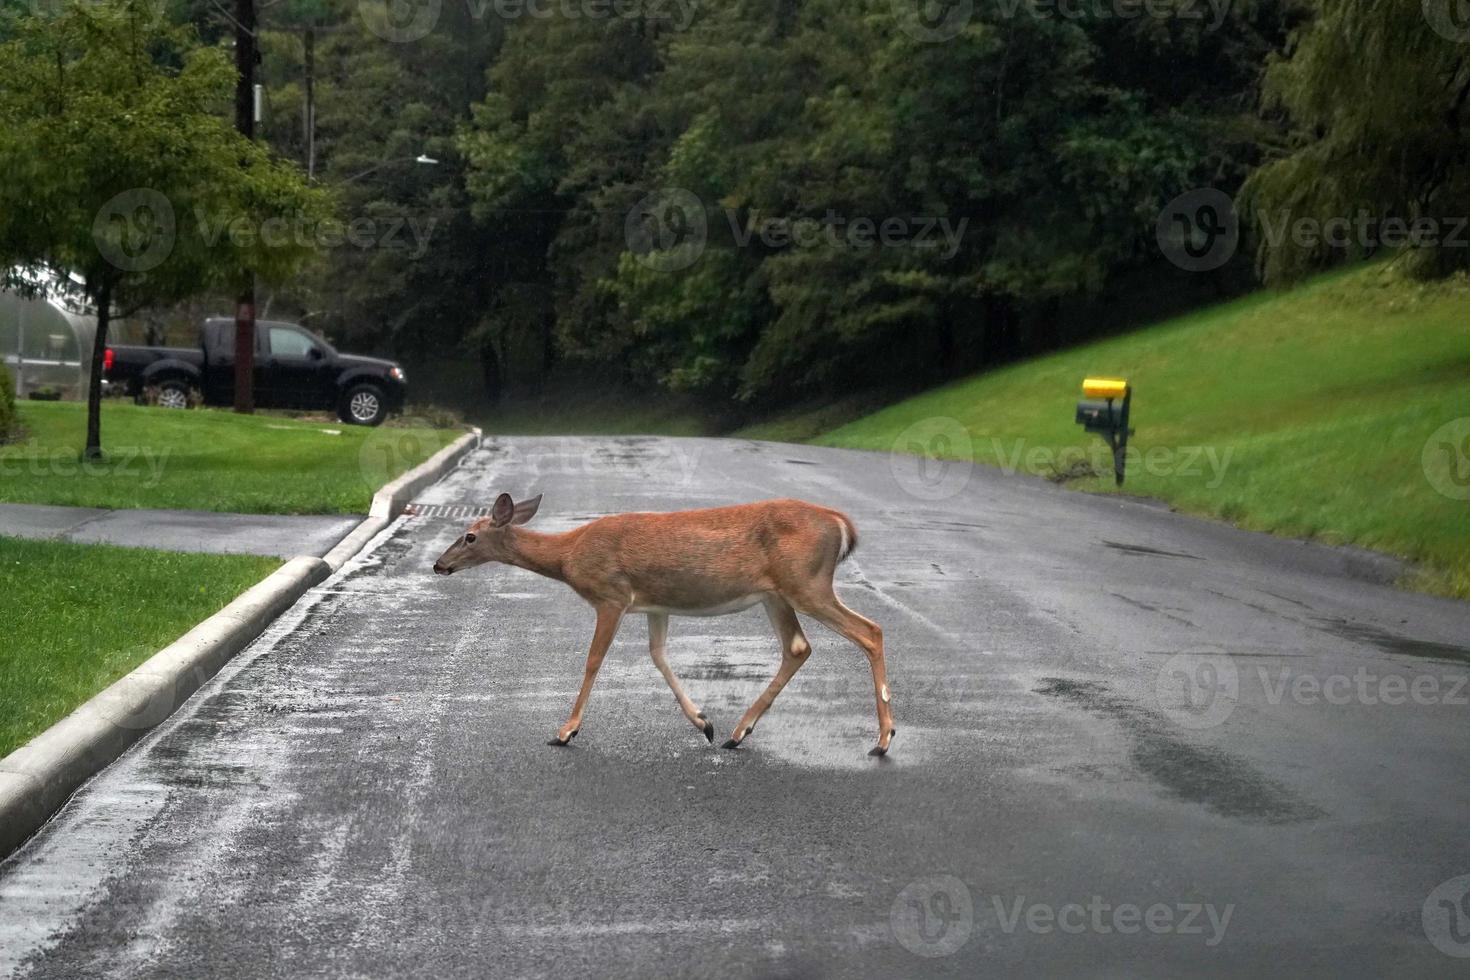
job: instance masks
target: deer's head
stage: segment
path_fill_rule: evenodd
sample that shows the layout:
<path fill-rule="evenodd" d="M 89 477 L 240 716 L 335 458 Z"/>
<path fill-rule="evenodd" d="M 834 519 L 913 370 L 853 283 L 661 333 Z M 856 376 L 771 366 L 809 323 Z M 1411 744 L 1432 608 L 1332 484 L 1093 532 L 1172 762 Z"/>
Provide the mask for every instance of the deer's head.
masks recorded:
<path fill-rule="evenodd" d="M 434 564 L 434 573 L 441 575 L 448 575 L 492 562 L 506 562 L 512 553 L 512 539 L 515 526 L 525 524 L 535 515 L 542 499 L 541 495 L 516 504 L 509 494 L 503 493 L 496 500 L 490 517 L 478 519 L 454 542 Z"/>

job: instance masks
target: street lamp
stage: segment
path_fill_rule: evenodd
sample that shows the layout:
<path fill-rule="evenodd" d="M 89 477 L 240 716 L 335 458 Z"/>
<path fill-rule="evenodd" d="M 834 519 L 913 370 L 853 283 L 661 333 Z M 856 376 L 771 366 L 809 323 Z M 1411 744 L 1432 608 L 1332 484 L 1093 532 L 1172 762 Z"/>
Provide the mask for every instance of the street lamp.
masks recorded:
<path fill-rule="evenodd" d="M 377 171 L 387 166 L 405 163 L 413 163 L 421 165 L 438 165 L 440 161 L 421 152 L 417 157 L 396 159 L 381 162 L 363 171 L 336 182 L 333 186 L 343 186 Z"/>

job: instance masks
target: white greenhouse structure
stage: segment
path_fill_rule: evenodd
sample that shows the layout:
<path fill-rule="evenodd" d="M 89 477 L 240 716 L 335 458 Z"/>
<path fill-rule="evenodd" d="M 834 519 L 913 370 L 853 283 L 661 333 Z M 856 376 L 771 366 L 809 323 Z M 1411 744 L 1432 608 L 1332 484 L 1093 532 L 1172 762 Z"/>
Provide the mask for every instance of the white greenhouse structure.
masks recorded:
<path fill-rule="evenodd" d="M 83 304 L 75 287 L 65 287 L 57 277 L 26 273 L 24 278 L 40 287 L 36 295 L 29 297 L 10 290 L 0 289 L 0 360 L 8 368 L 15 383 L 17 398 L 25 398 L 35 391 L 55 391 L 68 400 L 85 398 L 96 319 Z"/>

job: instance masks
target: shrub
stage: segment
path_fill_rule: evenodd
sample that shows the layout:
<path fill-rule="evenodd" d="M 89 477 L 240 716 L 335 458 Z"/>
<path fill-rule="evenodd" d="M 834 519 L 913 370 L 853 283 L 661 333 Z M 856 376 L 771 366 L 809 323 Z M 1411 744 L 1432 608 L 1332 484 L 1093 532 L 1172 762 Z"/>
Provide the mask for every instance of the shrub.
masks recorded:
<path fill-rule="evenodd" d="M 442 429 L 459 429 L 468 428 L 469 424 L 462 412 L 454 408 L 432 404 L 413 403 L 405 407 L 400 416 L 390 420 L 389 424 L 393 427 L 410 428 L 420 427 Z"/>

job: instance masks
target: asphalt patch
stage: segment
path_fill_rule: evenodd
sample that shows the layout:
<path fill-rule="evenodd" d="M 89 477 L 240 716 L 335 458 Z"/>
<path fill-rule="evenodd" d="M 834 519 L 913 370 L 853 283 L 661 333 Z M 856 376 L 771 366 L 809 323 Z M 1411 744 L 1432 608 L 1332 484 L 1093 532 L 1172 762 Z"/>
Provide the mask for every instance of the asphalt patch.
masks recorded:
<path fill-rule="evenodd" d="M 1377 647 L 1385 652 L 1420 658 L 1470 664 L 1470 647 L 1414 639 L 1398 635 L 1371 624 L 1350 622 L 1342 619 L 1317 619 L 1325 631 L 1344 639 Z"/>
<path fill-rule="evenodd" d="M 1218 749 L 1196 745 L 1179 738 L 1162 716 L 1112 692 L 1104 683 L 1062 678 L 1042 678 L 1042 685 L 1033 692 L 1064 701 L 1119 723 L 1130 740 L 1129 761 L 1170 797 L 1200 805 L 1223 816 L 1246 821 L 1273 824 L 1287 824 L 1316 819 L 1326 814 L 1319 808 L 1299 799 L 1289 790 L 1240 759 Z"/>
<path fill-rule="evenodd" d="M 1173 558 L 1178 558 L 1202 561 L 1205 560 L 1199 556 L 1185 553 L 1168 551 L 1145 546 L 1116 542 L 1104 539 L 1101 543 L 1109 548 L 1131 554 Z"/>

